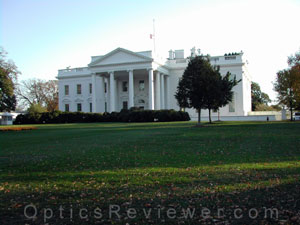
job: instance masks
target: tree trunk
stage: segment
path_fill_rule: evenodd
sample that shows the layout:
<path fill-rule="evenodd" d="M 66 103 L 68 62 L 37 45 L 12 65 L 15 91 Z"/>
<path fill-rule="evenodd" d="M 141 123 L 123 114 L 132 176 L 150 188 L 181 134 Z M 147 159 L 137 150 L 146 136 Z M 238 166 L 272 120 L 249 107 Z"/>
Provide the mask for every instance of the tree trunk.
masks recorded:
<path fill-rule="evenodd" d="M 211 116 L 211 109 L 209 107 L 209 123 L 211 124 L 212 123 Z"/>
<path fill-rule="evenodd" d="M 201 108 L 199 108 L 198 111 L 198 125 L 201 125 Z"/>
<path fill-rule="evenodd" d="M 218 121 L 220 121 L 220 112 L 218 108 Z"/>

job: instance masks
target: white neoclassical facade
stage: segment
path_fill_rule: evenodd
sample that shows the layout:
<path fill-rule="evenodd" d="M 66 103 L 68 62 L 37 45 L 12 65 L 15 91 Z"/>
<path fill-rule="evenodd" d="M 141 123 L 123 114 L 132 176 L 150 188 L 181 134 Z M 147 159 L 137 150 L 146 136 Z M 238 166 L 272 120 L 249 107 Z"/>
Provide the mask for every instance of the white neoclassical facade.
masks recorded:
<path fill-rule="evenodd" d="M 64 111 L 102 112 L 111 112 L 134 107 L 145 109 L 172 109 L 179 110 L 179 107 L 174 96 L 177 88 L 178 82 L 184 71 L 188 63 L 188 59 L 184 57 L 184 50 L 169 51 L 169 59 L 163 60 L 154 56 L 152 51 L 134 52 L 122 48 L 118 48 L 105 55 L 97 56 L 92 56 L 90 64 L 86 67 L 80 68 L 70 68 L 59 70 L 58 74 L 59 86 L 59 110 Z M 225 75 L 228 71 L 242 81 L 233 89 L 234 95 L 232 102 L 226 106 L 220 109 L 219 114 L 222 118 L 229 117 L 233 118 L 247 116 L 251 109 L 251 77 L 248 72 L 247 67 L 247 63 L 243 58 L 243 53 L 229 56 L 219 56 L 211 57 L 211 63 L 220 66 L 220 72 Z M 187 110 L 192 118 L 197 116 L 196 111 L 192 109 Z M 204 117 L 208 116 L 205 110 L 201 115 Z M 195 48 L 193 48 L 190 53 L 195 55 Z M 213 117 L 217 116 L 218 112 L 213 112 Z"/>

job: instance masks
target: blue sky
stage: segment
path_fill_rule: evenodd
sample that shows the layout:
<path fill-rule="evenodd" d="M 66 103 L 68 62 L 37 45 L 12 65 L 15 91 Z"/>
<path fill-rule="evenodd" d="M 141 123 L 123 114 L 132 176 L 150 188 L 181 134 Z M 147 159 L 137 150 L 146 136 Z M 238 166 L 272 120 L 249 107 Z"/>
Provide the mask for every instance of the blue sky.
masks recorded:
<path fill-rule="evenodd" d="M 249 62 L 249 69 L 255 82 L 259 83 L 263 91 L 267 92 L 273 100 L 275 96 L 272 83 L 278 70 L 287 67 L 286 58 L 300 49 L 300 31 L 299 27 L 300 15 L 300 0 L 231 0 L 223 1 L 217 0 L 203 1 L 199 0 L 171 1 L 167 0 L 161 1 L 126 0 L 120 1 L 88 0 L 0 0 L 0 44 L 8 53 L 8 58 L 12 59 L 22 73 L 20 80 L 31 78 L 52 79 L 56 77 L 58 69 L 62 69 L 68 66 L 75 67 L 86 66 L 90 60 L 90 56 L 106 54 L 119 46 L 134 51 L 150 50 L 153 44 L 148 35 L 152 32 L 152 20 L 155 18 L 157 50 L 160 55 L 166 57 L 170 49 L 185 49 L 185 55 L 189 55 L 189 50 L 194 46 L 201 49 L 204 54 L 219 55 L 230 52 L 238 52 L 243 50 Z"/>

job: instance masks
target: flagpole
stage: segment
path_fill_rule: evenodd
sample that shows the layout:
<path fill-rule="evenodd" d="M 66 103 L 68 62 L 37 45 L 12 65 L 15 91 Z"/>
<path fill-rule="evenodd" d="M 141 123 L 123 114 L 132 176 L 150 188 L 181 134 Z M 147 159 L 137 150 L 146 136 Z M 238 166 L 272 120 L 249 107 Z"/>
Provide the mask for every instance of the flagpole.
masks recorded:
<path fill-rule="evenodd" d="M 156 40 L 155 31 L 155 19 L 153 19 L 153 40 L 154 52 L 156 55 L 156 51 L 155 38 Z"/>

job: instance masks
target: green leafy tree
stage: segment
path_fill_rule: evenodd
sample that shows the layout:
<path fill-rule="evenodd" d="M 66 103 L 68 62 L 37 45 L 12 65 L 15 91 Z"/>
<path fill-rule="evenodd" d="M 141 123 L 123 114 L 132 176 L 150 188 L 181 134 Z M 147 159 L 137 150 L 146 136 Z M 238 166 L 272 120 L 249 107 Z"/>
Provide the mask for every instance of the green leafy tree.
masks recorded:
<path fill-rule="evenodd" d="M 177 90 L 175 94 L 175 98 L 176 98 L 179 106 L 184 112 L 185 110 L 185 108 L 189 108 L 190 106 L 188 100 L 188 94 L 186 86 L 187 86 L 186 79 L 180 79 L 178 85 Z"/>
<path fill-rule="evenodd" d="M 211 75 L 213 68 L 210 63 L 208 57 L 202 56 L 196 56 L 191 58 L 187 67 L 184 72 L 182 79 L 185 85 L 184 86 L 185 91 L 187 94 L 187 101 L 190 107 L 192 107 L 196 109 L 198 113 L 198 125 L 202 124 L 201 123 L 201 110 L 205 108 L 206 100 L 208 93 L 207 80 L 209 80 L 208 76 Z"/>
<path fill-rule="evenodd" d="M 256 111 L 258 105 L 263 104 L 268 105 L 268 103 L 271 103 L 271 99 L 269 98 L 268 94 L 265 93 L 261 91 L 261 89 L 258 83 L 254 82 L 252 82 L 251 85 L 251 95 L 252 107 L 252 111 Z"/>
<path fill-rule="evenodd" d="M 218 70 L 215 72 L 217 73 L 219 78 L 214 89 L 215 93 L 219 93 L 216 96 L 215 103 L 214 107 L 211 109 L 216 110 L 220 110 L 218 109 L 225 106 L 232 101 L 233 93 L 232 88 L 237 85 L 241 80 L 237 80 L 235 75 L 231 80 L 231 73 L 229 72 L 228 71 L 224 77 L 223 78 L 219 72 L 219 67 Z M 211 121 L 211 114 L 209 111 L 210 123 Z"/>
<path fill-rule="evenodd" d="M 28 107 L 27 111 L 29 114 L 33 114 L 42 113 L 47 111 L 47 109 L 39 104 L 31 104 L 29 108 Z"/>
<path fill-rule="evenodd" d="M 180 107 L 182 106 L 191 108 L 192 107 L 196 109 L 198 113 L 198 125 L 202 124 L 201 123 L 201 109 L 209 109 L 209 118 L 211 124 L 211 109 L 217 109 L 225 105 L 232 99 L 232 89 L 238 82 L 234 77 L 233 81 L 229 79 L 230 73 L 229 73 L 224 77 L 222 77 L 219 71 L 219 67 L 215 67 L 210 64 L 209 57 L 201 55 L 199 56 L 191 57 L 188 65 L 184 72 L 182 78 L 179 82 L 175 96 Z"/>
<path fill-rule="evenodd" d="M 14 92 L 15 90 L 15 86 L 19 72 L 17 68 L 13 62 L 11 61 L 7 61 L 6 58 L 7 53 L 5 52 L 3 48 L 0 47 L 0 111 L 11 111 L 15 110 L 16 106 L 16 96 Z"/>

